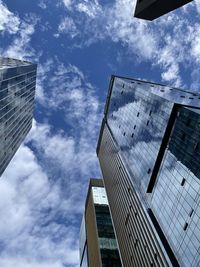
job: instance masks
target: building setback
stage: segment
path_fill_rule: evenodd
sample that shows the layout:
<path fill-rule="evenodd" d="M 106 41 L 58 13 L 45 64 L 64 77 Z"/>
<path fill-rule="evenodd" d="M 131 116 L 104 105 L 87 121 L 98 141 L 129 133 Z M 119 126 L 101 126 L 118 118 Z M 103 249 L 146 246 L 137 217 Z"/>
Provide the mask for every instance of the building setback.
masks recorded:
<path fill-rule="evenodd" d="M 36 73 L 37 65 L 24 61 L 14 59 L 6 58 L 0 58 L 0 176 L 2 174 L 9 163 L 22 142 L 27 134 L 31 128 L 33 115 L 33 109 L 35 92 L 36 80 Z"/>
<path fill-rule="evenodd" d="M 121 267 L 120 259 L 119 255 L 111 218 L 106 194 L 103 185 L 103 181 L 99 179 L 91 179 L 90 182 L 86 202 L 85 209 L 82 222 L 80 234 L 80 266 L 83 267 Z"/>
<path fill-rule="evenodd" d="M 137 0 L 136 9 L 135 7 L 135 12 L 134 16 L 138 18 L 149 20 L 153 20 L 163 15 L 180 7 L 194 0 Z"/>
<path fill-rule="evenodd" d="M 200 94 L 143 81 L 112 76 L 103 120 L 98 143 L 97 150 L 114 226 L 122 260 L 123 266 L 155 266 L 159 267 L 166 266 L 181 266 L 186 267 L 191 266 L 196 267 L 200 266 L 200 255 L 199 251 L 200 245 Z"/>

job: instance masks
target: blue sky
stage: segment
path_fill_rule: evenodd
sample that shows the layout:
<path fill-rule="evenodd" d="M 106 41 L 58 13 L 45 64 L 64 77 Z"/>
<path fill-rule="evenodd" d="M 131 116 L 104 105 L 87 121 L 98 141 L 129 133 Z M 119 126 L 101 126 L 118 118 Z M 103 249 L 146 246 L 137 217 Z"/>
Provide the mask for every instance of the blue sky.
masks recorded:
<path fill-rule="evenodd" d="M 111 74 L 115 74 L 144 79 L 194 90 L 199 92 L 200 34 L 200 2 L 196 1 L 181 8 L 152 22 L 147 22 L 133 18 L 135 0 L 37 0 L 33 1 L 21 0 L 0 0 L 0 52 L 2 56 L 6 56 L 29 60 L 38 64 L 38 74 L 33 128 L 9 165 L 0 181 L 0 266 L 7 267 L 77 267 L 79 262 L 78 246 L 79 238 L 79 229 L 83 211 L 89 177 L 102 177 L 95 152 L 101 120 Z"/>

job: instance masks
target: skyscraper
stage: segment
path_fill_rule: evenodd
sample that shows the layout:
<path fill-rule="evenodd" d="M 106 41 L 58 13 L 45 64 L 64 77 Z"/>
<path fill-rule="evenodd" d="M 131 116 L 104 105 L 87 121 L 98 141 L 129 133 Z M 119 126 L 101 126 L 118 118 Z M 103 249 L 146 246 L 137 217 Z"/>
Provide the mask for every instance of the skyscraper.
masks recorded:
<path fill-rule="evenodd" d="M 6 58 L 0 58 L 0 175 L 1 175 L 9 163 L 30 129 L 32 124 L 33 110 L 35 92 L 36 80 L 36 70 L 37 66 L 28 62 L 14 59 Z"/>
<path fill-rule="evenodd" d="M 90 181 L 85 207 L 85 211 L 83 217 L 80 234 L 80 266 L 83 267 L 121 267 L 121 263 L 118 251 L 117 245 L 110 215 L 108 203 L 106 194 L 103 185 L 103 181 L 99 179 L 91 179 Z"/>
<path fill-rule="evenodd" d="M 190 92 L 153 83 L 113 76 L 111 79 L 104 117 L 97 146 L 97 150 L 114 225 L 121 255 L 124 266 L 182 266 L 186 267 L 191 266 L 195 267 L 200 266 L 200 144 L 200 94 Z"/>
<path fill-rule="evenodd" d="M 194 0 L 137 0 L 137 2 L 134 16 L 138 18 L 149 20 L 153 20 L 165 14 L 182 6 Z"/>

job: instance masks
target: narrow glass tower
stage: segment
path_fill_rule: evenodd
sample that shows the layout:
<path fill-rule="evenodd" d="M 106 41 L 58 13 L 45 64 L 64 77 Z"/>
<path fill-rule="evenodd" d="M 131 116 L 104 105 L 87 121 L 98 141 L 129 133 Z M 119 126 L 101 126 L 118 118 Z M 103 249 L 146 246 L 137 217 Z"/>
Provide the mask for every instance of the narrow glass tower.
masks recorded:
<path fill-rule="evenodd" d="M 83 267 L 122 267 L 121 263 L 118 250 L 117 243 L 115 236 L 111 218 L 109 209 L 108 202 L 105 190 L 103 186 L 103 181 L 99 179 L 91 179 L 90 182 L 86 201 L 85 210 L 83 217 L 80 234 L 80 266 Z"/>
<path fill-rule="evenodd" d="M 199 252 L 200 246 L 200 94 L 143 81 L 112 76 L 110 86 L 97 148 L 97 154 L 99 159 L 114 225 L 124 266 L 173 266 L 196 267 L 200 266 L 200 256 Z"/>
<path fill-rule="evenodd" d="M 31 128 L 33 115 L 34 98 L 35 94 L 36 80 L 36 73 L 37 65 L 24 61 L 14 59 L 6 58 L 0 58 L 0 175 L 1 175 L 9 163 L 22 142 L 27 134 Z"/>

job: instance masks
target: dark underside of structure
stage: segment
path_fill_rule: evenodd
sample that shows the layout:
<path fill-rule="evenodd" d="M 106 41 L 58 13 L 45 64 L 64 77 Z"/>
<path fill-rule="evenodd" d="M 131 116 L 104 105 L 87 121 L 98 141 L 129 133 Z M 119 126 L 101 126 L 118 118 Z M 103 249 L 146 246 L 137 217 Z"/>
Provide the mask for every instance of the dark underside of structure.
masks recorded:
<path fill-rule="evenodd" d="M 192 1 L 193 0 L 138 0 L 137 2 L 134 16 L 138 18 L 149 20 L 153 20 L 163 15 L 180 7 Z"/>

